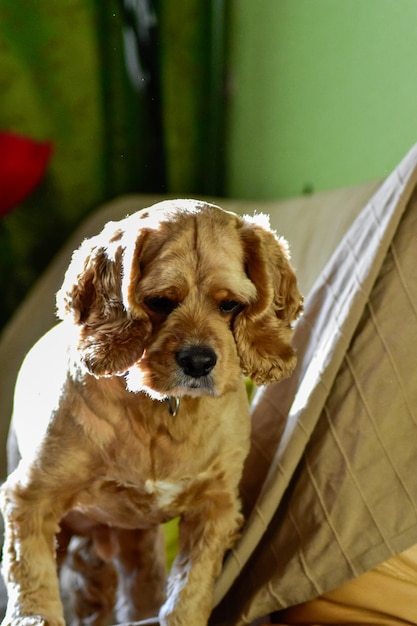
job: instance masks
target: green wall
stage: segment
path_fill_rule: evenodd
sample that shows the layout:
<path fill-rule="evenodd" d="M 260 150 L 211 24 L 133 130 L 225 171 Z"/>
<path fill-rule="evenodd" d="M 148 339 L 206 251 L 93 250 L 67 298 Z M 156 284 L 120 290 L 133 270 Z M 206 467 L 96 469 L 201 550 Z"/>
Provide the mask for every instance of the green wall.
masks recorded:
<path fill-rule="evenodd" d="M 229 99 L 226 128 L 226 192 L 229 196 L 260 198 L 284 197 L 359 183 L 387 175 L 417 139 L 417 0 L 231 0 L 229 28 Z"/>

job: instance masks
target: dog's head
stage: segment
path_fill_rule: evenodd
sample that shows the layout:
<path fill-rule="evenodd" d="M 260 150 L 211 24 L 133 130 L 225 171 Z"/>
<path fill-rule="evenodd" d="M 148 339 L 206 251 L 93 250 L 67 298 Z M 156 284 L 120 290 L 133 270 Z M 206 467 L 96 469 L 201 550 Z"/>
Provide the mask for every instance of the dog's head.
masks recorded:
<path fill-rule="evenodd" d="M 259 384 L 269 383 L 290 375 L 294 368 L 296 359 L 291 343 L 293 322 L 302 311 L 302 299 L 297 288 L 295 275 L 290 265 L 286 243 L 254 218 L 242 218 L 209 204 L 188 200 L 163 202 L 138 212 L 118 222 L 108 222 L 101 234 L 85 241 L 74 254 L 62 287 L 57 296 L 58 313 L 63 320 L 70 319 L 78 330 L 78 355 L 88 372 L 96 376 L 126 375 L 131 391 L 146 391 L 155 397 L 210 394 L 219 395 L 233 388 L 243 372 Z"/>

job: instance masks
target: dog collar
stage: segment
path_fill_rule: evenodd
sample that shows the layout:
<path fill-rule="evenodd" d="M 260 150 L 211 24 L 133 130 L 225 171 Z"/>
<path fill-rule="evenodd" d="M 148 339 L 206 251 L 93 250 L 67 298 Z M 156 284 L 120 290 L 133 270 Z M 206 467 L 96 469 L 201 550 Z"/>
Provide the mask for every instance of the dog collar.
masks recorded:
<path fill-rule="evenodd" d="M 175 417 L 177 414 L 179 410 L 180 404 L 180 399 L 176 397 L 172 396 L 168 396 L 165 400 L 168 406 L 168 410 L 171 416 Z"/>

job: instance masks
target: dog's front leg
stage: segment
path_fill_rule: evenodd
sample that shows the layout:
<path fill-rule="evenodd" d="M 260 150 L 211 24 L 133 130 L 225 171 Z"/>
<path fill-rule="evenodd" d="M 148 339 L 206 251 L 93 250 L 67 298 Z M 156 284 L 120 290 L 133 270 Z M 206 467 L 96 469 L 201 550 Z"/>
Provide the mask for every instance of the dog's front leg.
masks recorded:
<path fill-rule="evenodd" d="M 237 538 L 242 519 L 237 502 L 232 503 L 226 507 L 222 506 L 218 509 L 213 501 L 208 500 L 198 513 L 194 512 L 183 517 L 180 524 L 179 552 L 172 568 L 168 583 L 167 599 L 159 614 L 161 625 L 166 626 L 206 626 L 213 605 L 213 589 L 215 580 L 220 572 L 225 551 L 233 545 Z M 231 499 L 225 495 L 225 499 Z"/>
<path fill-rule="evenodd" d="M 117 553 L 115 559 L 115 564 L 118 575 L 118 589 L 116 611 L 117 622 L 125 622 L 142 620 L 156 615 L 165 598 L 166 572 L 165 543 L 161 526 L 148 529 L 137 530 L 117 529 L 113 530 L 117 546 Z"/>
<path fill-rule="evenodd" d="M 1 494 L 1 507 L 5 522 L 5 538 L 3 552 L 3 572 L 9 597 L 7 611 L 2 626 L 63 626 L 64 622 L 62 606 L 60 599 L 55 559 L 55 535 L 61 515 L 57 505 L 57 498 L 48 501 L 44 498 L 34 497 L 38 487 L 37 483 L 19 480 L 19 470 L 16 470 L 2 487 Z"/>

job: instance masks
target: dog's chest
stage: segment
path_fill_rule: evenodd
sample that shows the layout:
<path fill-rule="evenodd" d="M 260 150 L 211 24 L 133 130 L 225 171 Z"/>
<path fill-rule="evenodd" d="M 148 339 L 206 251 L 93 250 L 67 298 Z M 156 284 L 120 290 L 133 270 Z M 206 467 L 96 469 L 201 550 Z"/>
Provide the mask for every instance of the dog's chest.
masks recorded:
<path fill-rule="evenodd" d="M 75 508 L 97 522 L 128 528 L 143 527 L 162 522 L 181 514 L 190 504 L 194 495 L 206 481 L 203 477 L 198 476 L 174 480 L 147 479 L 142 482 L 136 483 L 107 476 L 97 478 L 92 485 L 79 496 Z"/>
<path fill-rule="evenodd" d="M 148 479 L 145 483 L 144 487 L 146 492 L 154 497 L 155 505 L 158 509 L 163 509 L 167 507 L 172 506 L 178 497 L 184 490 L 184 482 L 173 482 L 161 480 L 155 480 Z"/>
<path fill-rule="evenodd" d="M 107 450 L 96 475 L 74 504 L 77 509 L 96 521 L 116 526 L 127 527 L 147 526 L 178 516 L 195 507 L 195 503 L 205 501 L 204 493 L 224 489 L 224 477 L 229 471 L 230 462 L 223 460 L 225 444 L 231 437 L 221 436 L 216 420 L 205 420 L 204 431 L 200 425 L 202 421 L 197 417 L 187 423 L 186 436 L 179 436 L 175 430 L 161 427 L 146 431 L 142 425 L 142 420 L 121 422 L 113 444 Z M 183 427 L 182 421 L 177 428 Z"/>

